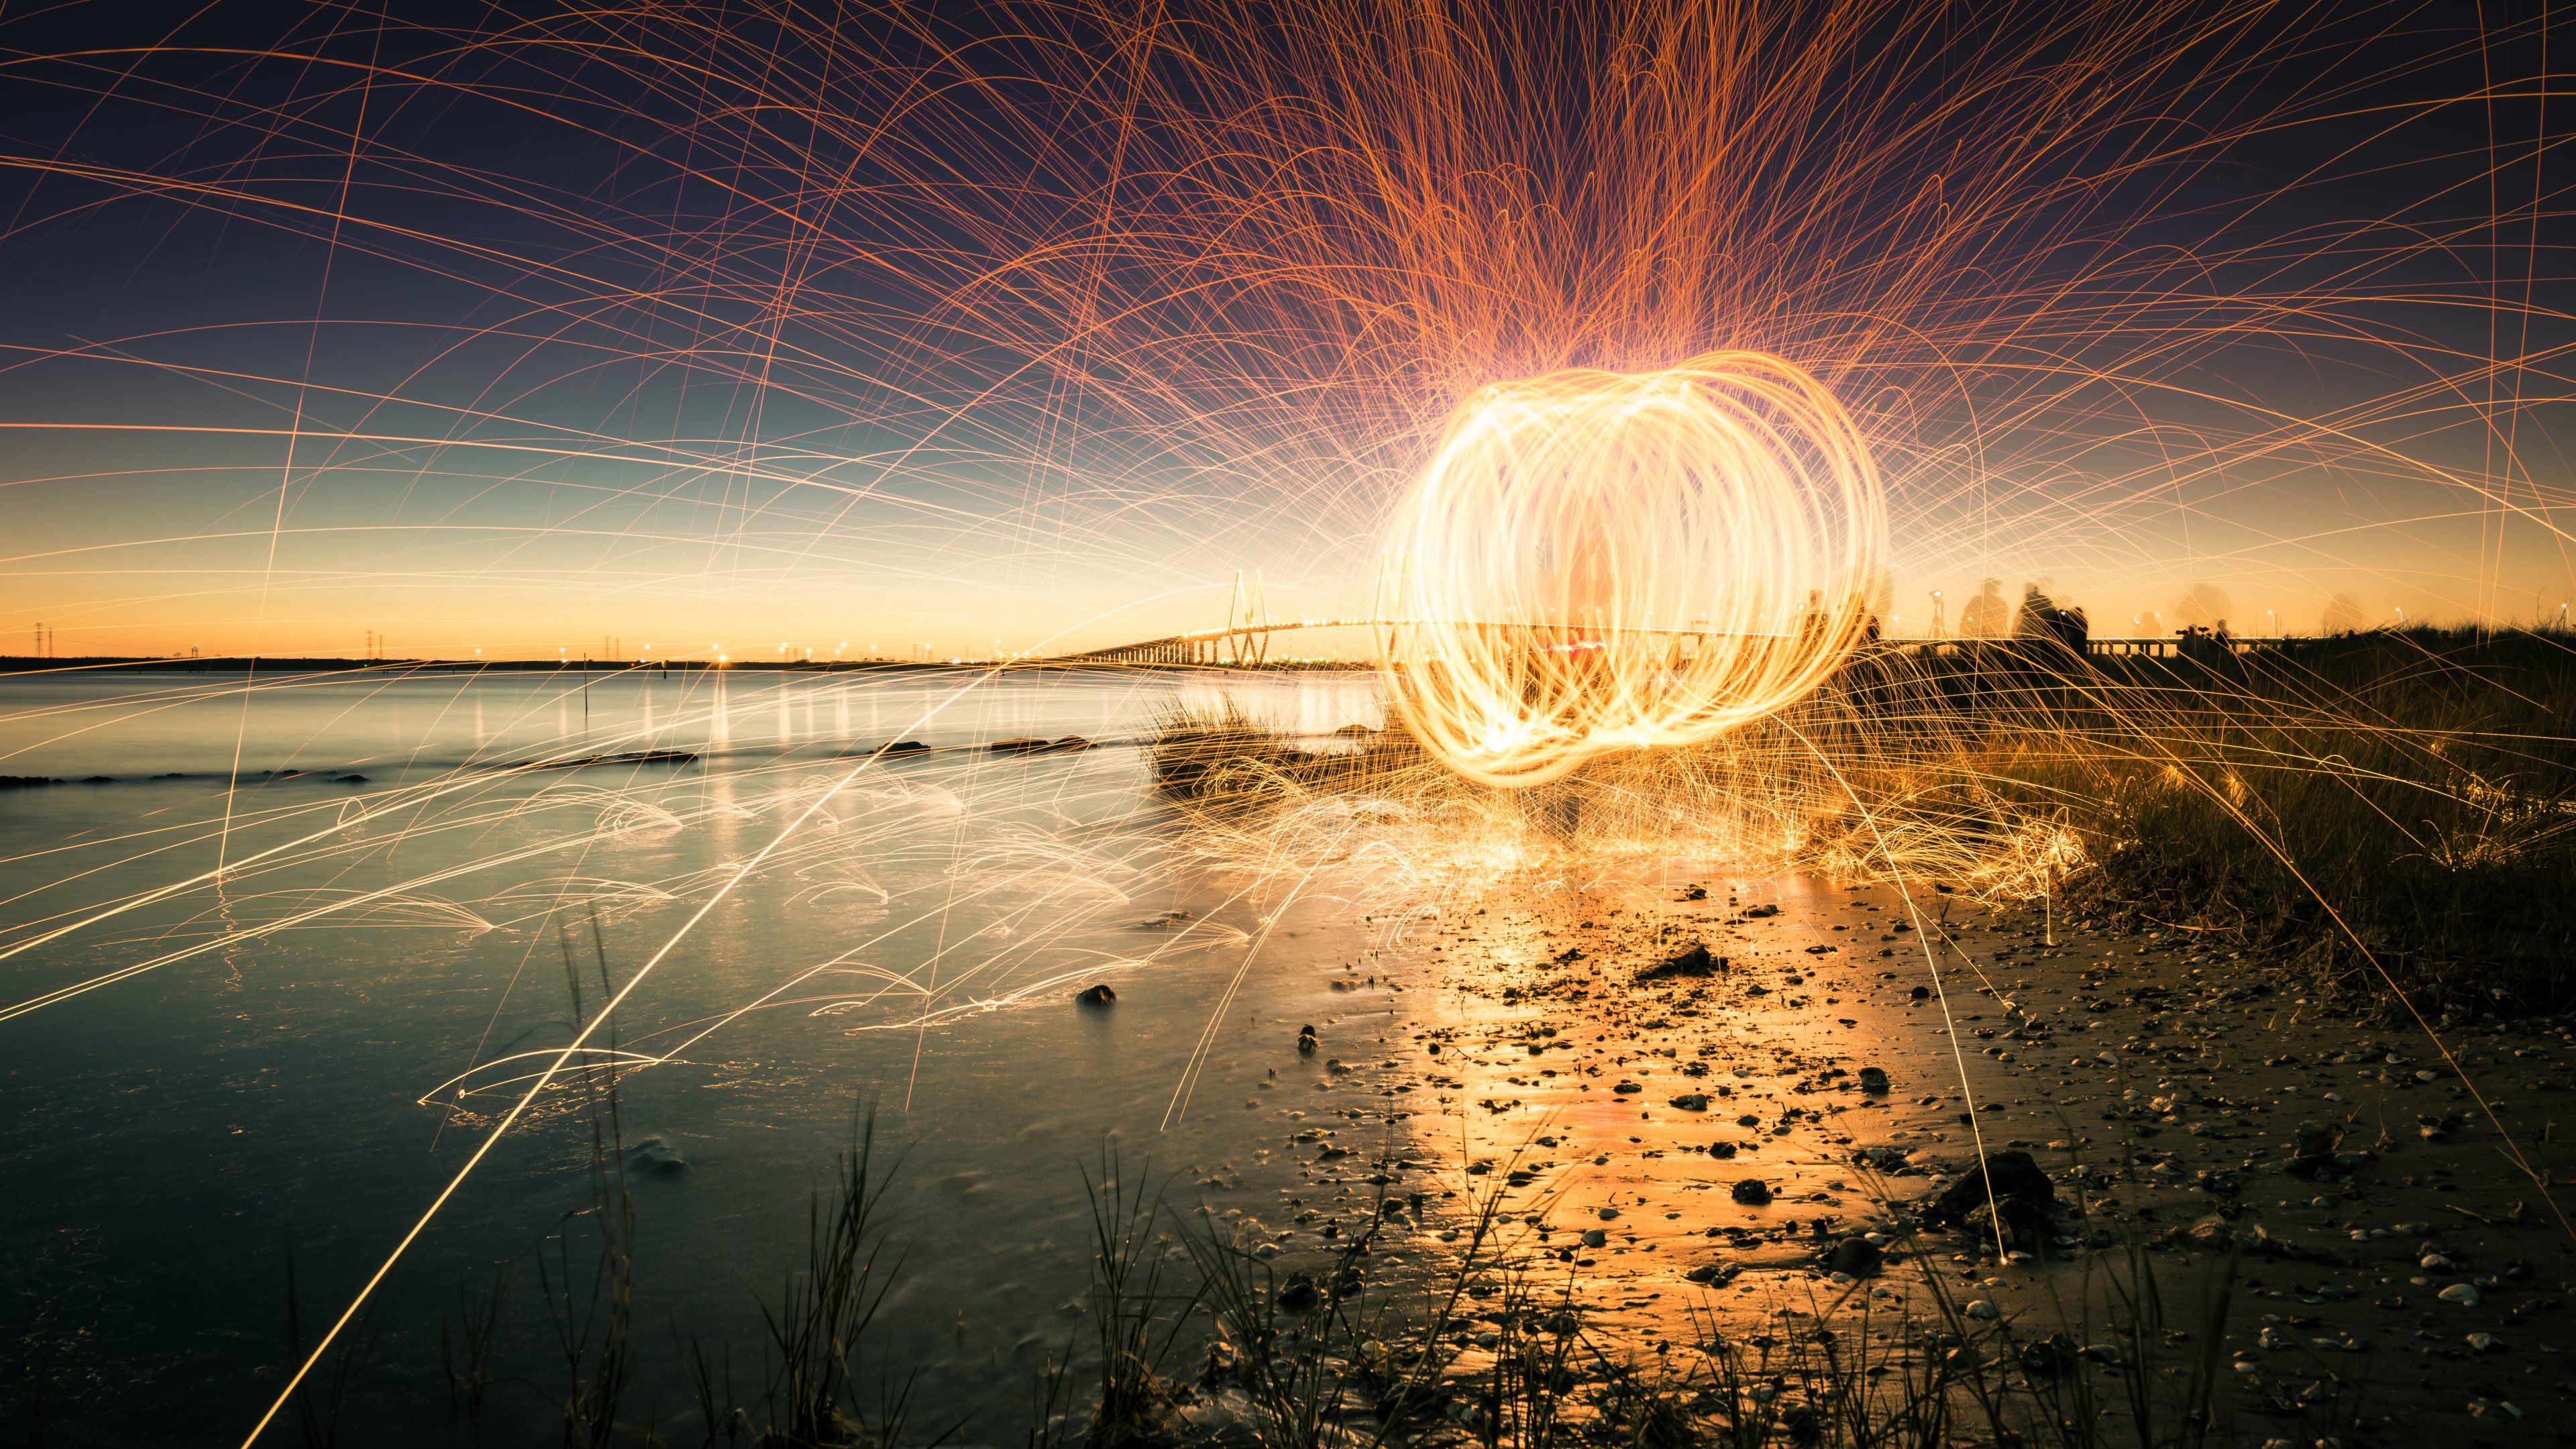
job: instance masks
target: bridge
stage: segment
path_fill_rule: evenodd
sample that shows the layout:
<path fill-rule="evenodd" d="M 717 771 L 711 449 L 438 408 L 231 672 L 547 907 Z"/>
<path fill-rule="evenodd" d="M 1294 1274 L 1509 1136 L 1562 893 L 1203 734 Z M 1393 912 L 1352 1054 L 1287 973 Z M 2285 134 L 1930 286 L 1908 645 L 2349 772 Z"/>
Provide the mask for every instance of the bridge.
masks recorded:
<path fill-rule="evenodd" d="M 1383 631 L 1430 624 L 1436 621 L 1352 618 L 1292 621 L 1178 635 L 1048 658 L 1044 663 L 1260 668 L 1267 664 L 1269 641 L 1272 635 L 1306 629 L 1367 628 Z M 2310 636 L 2234 637 L 2190 640 L 2174 637 L 2092 637 L 2085 640 L 2084 653 L 2093 658 L 2187 658 L 2204 650 L 2241 655 L 2312 641 Z M 1985 646 L 2011 645 L 2014 636 L 1987 637 L 1897 638 L 1883 640 L 1870 652 L 1927 658 L 1962 658 Z M 1636 629 L 1610 632 L 1665 635 L 1677 639 L 1702 640 L 1706 635 L 1692 631 Z"/>
<path fill-rule="evenodd" d="M 1383 658 L 1395 650 L 1398 633 L 1411 627 L 1454 626 L 1453 621 L 1385 616 L 1284 620 L 1267 619 L 1260 575 L 1237 575 L 1224 626 L 1049 658 L 1046 663 L 1160 666 L 1260 668 L 1266 665 L 1272 636 L 1303 630 L 1366 628 L 1371 631 L 1371 658 Z M 2216 635 L 2208 631 L 2177 630 L 2169 636 L 2087 637 L 2083 653 L 2092 658 L 2167 658 L 2249 653 L 2307 642 L 2306 636 L 2241 637 Z M 1985 648 L 2012 644 L 2014 636 L 1885 638 L 1873 647 L 1872 653 L 1923 658 L 1963 658 Z M 1578 631 L 1588 637 L 1615 635 L 1663 638 L 1678 660 L 1684 640 L 1695 650 L 1706 645 L 1707 629 L 1625 627 L 1605 629 L 1588 626 Z M 1564 626 L 1480 624 L 1465 626 L 1485 630 L 1538 630 L 1570 634 Z M 1383 578 L 1378 592 L 1383 602 L 1387 588 Z"/>

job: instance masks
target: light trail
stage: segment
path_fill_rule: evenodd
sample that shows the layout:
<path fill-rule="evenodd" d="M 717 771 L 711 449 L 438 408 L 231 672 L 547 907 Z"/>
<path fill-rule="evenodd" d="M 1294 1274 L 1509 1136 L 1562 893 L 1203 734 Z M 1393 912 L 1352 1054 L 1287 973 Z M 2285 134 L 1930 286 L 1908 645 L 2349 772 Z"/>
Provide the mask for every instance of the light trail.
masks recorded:
<path fill-rule="evenodd" d="M 1756 353 L 1719 353 L 1637 376 L 1578 370 L 1484 389 L 1462 407 L 1391 527 L 1403 612 L 1433 621 L 1394 629 L 1388 648 L 1392 692 L 1410 729 L 1452 769 L 1483 784 L 1526 787 L 1562 778 L 1603 752 L 1698 744 L 1773 713 L 1816 689 L 1876 627 L 1865 597 L 1885 543 L 1884 497 L 1859 428 L 1824 386 L 1790 362 Z M 1690 632 L 1691 648 L 1637 637 L 1656 628 Z"/>
<path fill-rule="evenodd" d="M 954 753 L 886 786 L 834 762 L 819 786 L 756 699 L 722 697 L 592 740 L 523 701 L 513 754 L 557 762 L 700 729 L 723 784 L 638 778 L 557 790 L 470 761 L 390 792 L 234 811 L 254 708 L 321 684 L 289 678 L 10 709 L 0 759 L 71 759 L 182 705 L 239 701 L 222 805 L 173 804 L 176 823 L 12 849 L 6 960 L 44 970 L 0 1023 L 158 968 L 332 922 L 538 924 L 576 898 L 669 926 L 656 965 L 722 900 L 768 885 L 799 908 L 871 898 L 888 922 L 813 910 L 779 978 L 691 1008 L 679 1048 L 842 973 L 836 1030 L 911 1031 L 1055 990 L 1080 969 L 1140 969 L 1169 955 L 1088 944 L 1111 900 L 1188 886 L 1225 905 L 1333 896 L 1365 912 L 1557 874 L 1588 880 L 1694 858 L 1916 885 L 1929 879 L 1996 906 L 2040 898 L 2120 829 L 2206 804 L 2333 919 L 2341 960 L 2403 985 L 2297 831 L 2341 801 L 2405 825 L 2404 856 L 2485 869 L 2545 855 L 2567 800 L 2526 783 L 2565 755 L 2564 727 L 2529 714 L 2473 732 L 2376 706 L 2288 651 L 2193 673 L 2155 660 L 2016 653 L 2013 598 L 1991 594 L 1972 641 L 1918 645 L 1928 591 L 2057 574 L 2103 618 L 2151 617 L 2204 582 L 2312 619 L 2353 591 L 2347 624 L 2431 600 L 2484 627 L 2545 622 L 2569 592 L 2570 488 L 2531 464 L 2576 382 L 2540 227 L 2547 132 L 2444 156 L 2442 114 L 2539 103 L 2560 80 L 2483 71 L 2552 22 L 2403 18 L 2365 42 L 2258 3 L 1407 4 L 1067 4 L 758 9 L 685 3 L 546 8 L 451 28 L 317 11 L 250 46 L 113 33 L 73 47 L 16 18 L 1 89 L 31 121 L 0 161 L 19 194 L 0 241 L 39 260 L 150 228 L 138 294 L 170 275 L 239 306 L 311 244 L 343 278 L 288 325 L 214 307 L 103 341 L 10 335 L 1 431 L 33 459 L 1 496 L 83 521 L 10 543 L 6 613 L 145 654 L 186 622 L 240 656 L 326 653 L 387 622 L 422 654 L 552 655 L 572 636 L 785 640 L 857 617 L 903 640 L 1042 636 L 1065 653 L 1151 629 L 1185 650 L 1294 629 L 1370 628 L 1398 727 L 1322 750 L 1239 732 L 1236 794 L 1095 840 L 1076 818 L 1137 778 L 1075 771 L 1038 821 L 1000 820 L 1021 764 Z M 427 1094 L 518 1093 L 481 1155 L 576 1061 L 573 1047 L 484 1063 Z M 1264 569 L 1304 617 L 1205 623 L 1204 580 Z M 679 864 L 591 868 L 581 852 L 634 831 L 677 834 Z M 1178 1072 L 1170 1112 L 1185 1107 L 1271 913 Z M 885 679 L 781 683 L 777 706 L 871 700 Z M 774 811 L 789 819 L 746 861 L 723 832 Z M 179 913 L 211 886 L 250 924 Z M 2496 227 L 2529 211 L 2518 276 Z M 1367 610 L 1355 606 L 1382 549 L 1396 561 Z M 445 137 L 508 134 L 506 160 Z"/>

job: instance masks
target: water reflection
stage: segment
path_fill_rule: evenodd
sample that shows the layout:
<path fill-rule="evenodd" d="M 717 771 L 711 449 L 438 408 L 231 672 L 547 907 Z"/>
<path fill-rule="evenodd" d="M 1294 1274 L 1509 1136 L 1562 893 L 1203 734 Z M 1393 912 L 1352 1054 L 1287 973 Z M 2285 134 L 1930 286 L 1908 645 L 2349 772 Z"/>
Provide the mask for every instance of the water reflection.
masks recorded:
<path fill-rule="evenodd" d="M 675 938 L 681 940 L 615 1020 L 621 1091 L 628 1138 L 661 1137 L 689 1166 L 639 1186 L 641 1299 L 658 1319 L 748 1351 L 760 1328 L 746 1279 L 765 1285 L 800 1251 L 805 1194 L 869 1099 L 913 1148 L 895 1222 L 915 1251 L 888 1350 L 935 1367 L 934 1398 L 966 1406 L 1016 1392 L 1063 1337 L 1088 1254 L 1077 1164 L 1114 1139 L 1195 1194 L 1265 1221 L 1293 1222 L 1310 1180 L 1258 1140 L 1318 1109 L 1270 1073 L 1297 1070 L 1294 1026 L 1350 1016 L 1322 967 L 1366 955 L 1365 926 L 1173 868 L 1136 742 L 1174 701 L 1228 698 L 1295 729 L 1377 720 L 1367 678 L 1004 677 L 648 676 L 335 680 L 107 676 L 10 680 L 0 742 L 16 773 L 115 776 L 115 784 L 17 793 L 0 819 L 17 905 L 9 941 L 234 861 L 220 881 L 132 909 L 14 959 L 11 1000 L 149 965 L 0 1027 L 0 1154 L 13 1165 L 0 1230 L 12 1244 L 63 1244 L 7 1268 L 16 1299 L 84 1304 L 86 1341 L 119 1390 L 72 1417 L 90 1443 L 187 1411 L 194 1423 L 246 1424 L 286 1347 L 279 1329 L 289 1236 L 308 1316 L 351 1293 L 459 1164 L 515 1081 L 570 1040 L 574 1022 Z M 587 1201 L 582 1114 L 550 1110 L 489 1157 L 413 1252 L 377 1320 L 358 1413 L 398 1426 L 438 1398 L 437 1306 L 458 1270 L 523 1253 Z M 494 765 L 646 749 L 688 750 L 694 762 L 504 771 Z M 1018 734 L 1098 740 L 1081 753 L 1001 758 L 974 746 Z M 541 1363 L 546 1339 L 531 1303 L 509 1350 Z M 1117 981 L 1114 1010 L 1075 1011 L 1073 988 Z M 764 868 L 712 906 L 713 887 L 775 841 Z M 931 745 L 920 757 L 865 760 L 895 737 Z M 809 830 L 781 833 L 831 791 Z M 243 788 L 224 788 L 238 746 Z"/>

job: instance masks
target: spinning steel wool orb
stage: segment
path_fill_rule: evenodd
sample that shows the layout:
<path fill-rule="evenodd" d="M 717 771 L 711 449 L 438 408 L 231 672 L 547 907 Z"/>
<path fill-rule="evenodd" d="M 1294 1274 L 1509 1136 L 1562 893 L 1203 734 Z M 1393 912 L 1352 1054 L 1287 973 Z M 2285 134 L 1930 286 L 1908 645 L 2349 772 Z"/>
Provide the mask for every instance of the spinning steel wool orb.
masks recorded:
<path fill-rule="evenodd" d="M 1757 352 L 1717 352 L 1653 373 L 1570 370 L 1482 389 L 1455 414 L 1442 443 L 1400 508 L 1391 531 L 1398 590 L 1383 657 L 1404 717 L 1424 743 L 1460 774 L 1499 787 L 1523 787 L 1561 778 L 1602 752 L 1699 743 L 1771 712 L 1817 688 L 1873 626 L 1862 593 L 1885 538 L 1884 502 L 1868 451 L 1851 418 L 1822 383 L 1787 360 Z"/>

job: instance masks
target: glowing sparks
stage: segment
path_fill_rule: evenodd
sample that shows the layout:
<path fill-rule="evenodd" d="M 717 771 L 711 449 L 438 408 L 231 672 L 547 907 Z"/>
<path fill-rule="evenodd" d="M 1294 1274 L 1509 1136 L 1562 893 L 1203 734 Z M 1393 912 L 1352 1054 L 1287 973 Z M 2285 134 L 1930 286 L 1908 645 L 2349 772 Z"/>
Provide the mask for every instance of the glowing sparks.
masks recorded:
<path fill-rule="evenodd" d="M 1602 752 L 1703 742 L 1804 696 L 1825 680 L 1870 626 L 1861 591 L 1884 547 L 1885 505 L 1868 449 L 1852 419 L 1822 384 L 1792 363 L 1760 352 L 1719 352 L 1649 374 L 1573 370 L 1483 390 L 1455 415 L 1445 439 L 1395 516 L 1394 545 L 1404 562 L 1386 660 L 1399 706 L 1415 733 L 1457 772 L 1490 785 L 1526 787 L 1562 777 Z"/>

